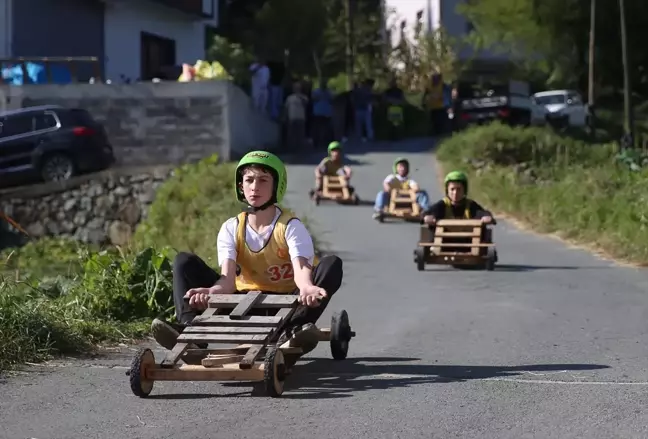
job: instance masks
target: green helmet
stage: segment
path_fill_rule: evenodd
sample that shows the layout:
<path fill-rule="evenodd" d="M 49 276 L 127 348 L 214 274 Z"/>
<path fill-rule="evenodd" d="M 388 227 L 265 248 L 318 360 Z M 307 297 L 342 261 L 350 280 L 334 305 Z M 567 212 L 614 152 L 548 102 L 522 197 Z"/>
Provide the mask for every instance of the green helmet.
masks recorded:
<path fill-rule="evenodd" d="M 342 147 L 341 143 L 337 141 L 332 141 L 328 146 L 328 151 L 329 155 L 333 150 L 341 150 L 342 148 Z"/>
<path fill-rule="evenodd" d="M 409 162 L 406 158 L 402 157 L 398 157 L 394 162 L 393 167 L 393 172 L 396 173 L 397 173 L 397 165 L 400 163 L 404 163 L 408 168 L 409 170 Z"/>
<path fill-rule="evenodd" d="M 450 182 L 459 182 L 463 184 L 467 195 L 468 189 L 468 178 L 466 174 L 460 171 L 452 171 L 446 175 L 444 180 L 444 184 L 446 188 Z"/>
<path fill-rule="evenodd" d="M 241 169 L 246 166 L 253 165 L 261 166 L 266 169 L 273 175 L 274 181 L 274 187 L 273 196 L 269 202 L 261 208 L 264 208 L 276 203 L 281 203 L 285 194 L 287 187 L 287 172 L 284 163 L 275 155 L 269 152 L 263 151 L 253 151 L 246 154 L 238 163 L 235 173 L 235 188 L 237 200 L 241 202 L 246 202 L 244 194 L 241 188 L 242 178 L 242 174 Z"/>

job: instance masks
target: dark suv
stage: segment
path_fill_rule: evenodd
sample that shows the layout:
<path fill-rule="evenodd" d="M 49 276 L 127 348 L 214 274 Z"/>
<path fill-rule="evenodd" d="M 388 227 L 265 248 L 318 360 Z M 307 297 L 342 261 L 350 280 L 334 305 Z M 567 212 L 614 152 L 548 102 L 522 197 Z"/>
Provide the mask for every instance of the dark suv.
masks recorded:
<path fill-rule="evenodd" d="M 113 149 L 109 142 L 105 129 L 84 109 L 59 107 L 61 106 L 47 106 L 31 107 L 0 113 L 0 186 L 31 183 L 38 181 L 55 181 L 66 180 L 80 173 L 103 170 L 111 166 L 115 160 Z"/>

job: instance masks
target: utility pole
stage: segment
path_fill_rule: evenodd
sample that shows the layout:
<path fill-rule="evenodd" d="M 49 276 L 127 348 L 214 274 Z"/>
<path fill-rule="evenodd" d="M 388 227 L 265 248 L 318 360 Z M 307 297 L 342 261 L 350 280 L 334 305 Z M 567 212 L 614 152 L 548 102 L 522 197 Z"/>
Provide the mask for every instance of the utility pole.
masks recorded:
<path fill-rule="evenodd" d="M 627 35 L 624 0 L 619 0 L 620 19 L 622 51 L 624 82 L 624 124 L 626 141 L 628 142 L 627 146 L 634 147 L 634 120 L 632 112 L 631 94 L 630 71 L 627 40 Z"/>
<path fill-rule="evenodd" d="M 354 0 L 343 0 L 345 8 L 345 19 L 346 41 L 346 60 L 347 82 L 347 86 L 348 92 L 352 90 L 354 82 L 354 15 L 353 4 Z"/>
<path fill-rule="evenodd" d="M 594 117 L 595 107 L 594 83 L 595 83 L 594 71 L 595 57 L 595 26 L 596 0 L 591 0 L 590 25 L 589 48 L 588 94 L 588 103 L 591 116 L 590 122 L 593 133 L 595 129 Z"/>

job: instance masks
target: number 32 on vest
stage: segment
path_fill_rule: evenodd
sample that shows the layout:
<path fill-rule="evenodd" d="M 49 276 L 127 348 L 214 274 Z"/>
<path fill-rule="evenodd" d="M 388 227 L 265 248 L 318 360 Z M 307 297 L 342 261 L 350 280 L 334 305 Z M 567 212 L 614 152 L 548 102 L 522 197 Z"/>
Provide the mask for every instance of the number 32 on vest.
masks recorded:
<path fill-rule="evenodd" d="M 293 267 L 291 263 L 285 263 L 280 265 L 273 265 L 267 268 L 267 273 L 270 274 L 269 280 L 272 282 L 278 282 L 284 280 L 293 279 L 294 277 Z"/>

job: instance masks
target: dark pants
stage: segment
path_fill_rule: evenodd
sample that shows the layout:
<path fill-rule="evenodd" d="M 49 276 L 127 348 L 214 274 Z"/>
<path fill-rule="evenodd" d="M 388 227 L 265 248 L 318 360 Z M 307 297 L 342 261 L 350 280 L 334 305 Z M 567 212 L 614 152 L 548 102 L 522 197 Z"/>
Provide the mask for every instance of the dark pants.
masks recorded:
<path fill-rule="evenodd" d="M 439 109 L 435 109 L 430 111 L 430 119 L 432 131 L 432 135 L 441 135 L 445 134 L 447 127 L 448 119 L 448 115 L 446 109 L 443 108 Z"/>
<path fill-rule="evenodd" d="M 288 151 L 295 153 L 300 153 L 304 152 L 304 148 L 306 143 L 306 122 L 303 120 L 296 119 L 294 120 L 289 120 L 287 123 L 287 143 Z"/>
<path fill-rule="evenodd" d="M 200 258 L 194 254 L 182 252 L 175 257 L 173 265 L 173 293 L 177 319 L 181 324 L 188 325 L 201 311 L 192 308 L 184 301 L 184 296 L 189 289 L 196 288 L 205 288 L 213 286 L 218 280 L 220 276 Z M 288 327 L 296 327 L 308 323 L 316 323 L 331 299 L 341 286 L 343 274 L 343 262 L 338 256 L 327 256 L 322 258 L 313 271 L 312 278 L 313 284 L 326 290 L 328 297 L 322 300 L 319 306 L 313 309 L 300 304 L 293 314 Z M 297 288 L 293 294 L 300 294 Z"/>
<path fill-rule="evenodd" d="M 313 118 L 312 135 L 315 148 L 326 147 L 333 137 L 332 134 L 332 122 L 330 117 L 318 116 L 314 116 Z"/>

